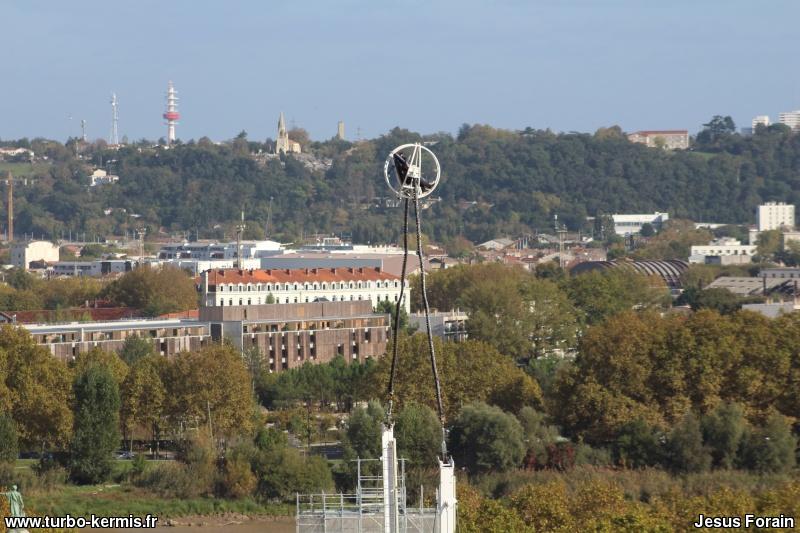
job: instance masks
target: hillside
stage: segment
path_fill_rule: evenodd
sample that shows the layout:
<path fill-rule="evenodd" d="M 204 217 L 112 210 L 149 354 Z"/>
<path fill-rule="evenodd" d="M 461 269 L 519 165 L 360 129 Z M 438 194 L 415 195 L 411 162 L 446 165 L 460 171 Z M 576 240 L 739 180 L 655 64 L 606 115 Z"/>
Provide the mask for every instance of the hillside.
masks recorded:
<path fill-rule="evenodd" d="M 424 136 L 441 160 L 444 175 L 437 194 L 442 199 L 425 211 L 426 230 L 434 240 L 445 241 L 459 234 L 478 242 L 498 235 L 550 230 L 554 213 L 572 230 L 587 226 L 585 218 L 603 213 L 668 211 L 673 218 L 730 223 L 752 223 L 755 205 L 770 200 L 800 203 L 800 137 L 779 126 L 766 129 L 749 138 L 727 133 L 713 138 L 701 135 L 692 152 L 666 152 L 629 143 L 618 128 L 601 129 L 594 134 L 559 134 L 536 130 L 515 132 L 465 125 L 455 137 L 445 134 Z M 307 144 L 306 150 L 334 161 L 327 170 L 309 170 L 309 165 L 290 156 L 265 160 L 250 155 L 268 147 L 241 137 L 220 146 L 203 139 L 166 150 L 142 143 L 114 151 L 92 145 L 84 153 L 84 163 L 60 154 L 49 167 L 36 166 L 32 185 L 16 187 L 17 232 L 55 235 L 69 230 L 101 235 L 117 233 L 145 224 L 157 228 L 221 238 L 245 208 L 251 237 L 262 237 L 271 196 L 273 200 L 272 236 L 291 241 L 316 232 L 346 232 L 359 242 L 395 240 L 398 233 L 399 210 L 381 207 L 378 198 L 388 196 L 382 177 L 383 158 L 394 145 L 424 138 L 414 132 L 396 129 L 379 138 L 354 144 L 340 141 Z M 118 184 L 88 188 L 87 162 L 102 163 L 121 178 Z"/>

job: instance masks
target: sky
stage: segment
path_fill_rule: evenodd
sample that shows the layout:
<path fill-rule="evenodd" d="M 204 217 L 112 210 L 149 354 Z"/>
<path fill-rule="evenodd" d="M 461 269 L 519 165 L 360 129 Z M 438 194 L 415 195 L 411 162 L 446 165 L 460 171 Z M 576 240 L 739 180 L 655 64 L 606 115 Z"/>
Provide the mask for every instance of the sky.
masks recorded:
<path fill-rule="evenodd" d="M 665 2 L 642 0 L 327 0 L 311 1 L 83 0 L 79 2 L 0 0 L 0 33 L 6 48 L 0 72 L 0 139 L 40 136 L 60 140 L 80 135 L 80 120 L 86 119 L 89 139 L 108 138 L 111 127 L 110 94 L 116 92 L 119 103 L 119 132 L 131 139 L 156 139 L 167 134 L 163 119 L 167 82 L 172 79 L 180 96 L 178 138 L 230 139 L 244 129 L 252 141 L 275 137 L 278 114 L 283 111 L 289 124 L 305 128 L 315 140 L 333 137 L 339 120 L 345 121 L 347 139 L 372 138 L 398 126 L 423 133 L 456 132 L 463 123 L 480 123 L 508 129 L 534 128 L 588 132 L 615 124 L 630 132 L 642 129 L 687 129 L 694 133 L 715 114 L 731 115 L 739 126 L 748 126 L 753 116 L 800 109 L 799 29 L 800 3 L 795 0 L 672 0 Z"/>

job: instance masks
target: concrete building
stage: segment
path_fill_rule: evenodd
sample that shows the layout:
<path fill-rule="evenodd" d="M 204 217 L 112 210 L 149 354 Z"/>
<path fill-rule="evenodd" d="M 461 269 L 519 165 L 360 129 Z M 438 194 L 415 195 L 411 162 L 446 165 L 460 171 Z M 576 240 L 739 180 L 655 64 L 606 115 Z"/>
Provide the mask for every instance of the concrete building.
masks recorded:
<path fill-rule="evenodd" d="M 276 141 L 275 154 L 286 153 L 301 153 L 301 145 L 297 142 L 293 141 L 289 139 L 288 132 L 286 128 L 284 116 L 281 111 L 279 118 L 278 127 L 278 136 Z"/>
<path fill-rule="evenodd" d="M 787 267 L 785 268 L 769 268 L 760 270 L 759 275 L 760 278 L 773 279 L 800 279 L 800 268 L 795 268 Z"/>
<path fill-rule="evenodd" d="M 390 330 L 389 315 L 374 312 L 370 301 L 355 301 L 221 307 L 200 307 L 199 318 L 135 319 L 95 322 L 74 322 L 67 324 L 17 324 L 29 332 L 37 344 L 44 346 L 56 357 L 65 361 L 73 360 L 78 354 L 97 348 L 107 351 L 120 352 L 127 338 L 134 336 L 151 341 L 155 352 L 164 356 L 173 356 L 184 351 L 196 351 L 212 343 L 227 339 L 242 351 L 257 347 L 263 356 L 270 372 L 278 372 L 310 362 L 319 363 L 327 362 L 339 355 L 350 361 L 362 362 L 369 358 L 376 358 L 384 355 Z"/>
<path fill-rule="evenodd" d="M 769 116 L 765 115 L 760 115 L 755 117 L 754 117 L 751 123 L 752 130 L 754 133 L 759 125 L 766 127 L 770 126 L 770 120 Z"/>
<path fill-rule="evenodd" d="M 93 277 L 111 274 L 124 273 L 133 270 L 138 263 L 138 261 L 126 259 L 120 259 L 116 260 L 73 261 L 60 261 L 55 263 L 48 269 L 48 273 L 53 276 L 65 276 L 69 277 L 80 276 L 91 276 Z"/>
<path fill-rule="evenodd" d="M 794 110 L 796 111 L 784 112 L 779 113 L 779 123 L 789 126 L 792 130 L 796 130 L 800 129 L 800 110 Z"/>
<path fill-rule="evenodd" d="M 162 320 L 135 319 L 103 322 L 73 322 L 69 324 L 22 325 L 32 336 L 36 343 L 47 347 L 53 355 L 64 361 L 71 360 L 80 353 L 89 351 L 94 348 L 99 348 L 105 351 L 119 352 L 128 337 L 135 336 L 146 339 L 153 343 L 154 352 L 166 356 L 174 355 L 182 351 L 195 351 L 207 345 L 211 340 L 208 324 L 192 320 L 172 319 Z"/>
<path fill-rule="evenodd" d="M 792 313 L 800 309 L 800 307 L 794 302 L 777 302 L 775 303 L 747 304 L 742 305 L 742 309 L 745 310 L 759 313 L 769 318 L 776 318 L 784 314 Z"/>
<path fill-rule="evenodd" d="M 216 242 L 184 242 L 166 244 L 162 246 L 157 255 L 158 260 L 192 259 L 203 260 L 232 260 L 237 258 L 237 242 L 222 243 Z M 242 258 L 259 258 L 281 253 L 283 245 L 277 241 L 265 240 L 263 241 L 242 241 Z"/>
<path fill-rule="evenodd" d="M 59 246 L 47 241 L 29 241 L 13 244 L 11 248 L 11 263 L 14 267 L 28 270 L 33 262 L 50 263 L 59 262 Z"/>
<path fill-rule="evenodd" d="M 276 270 L 216 269 L 202 273 L 199 279 L 202 294 L 201 305 L 211 307 L 258 305 L 268 303 L 308 303 L 318 301 L 340 302 L 345 301 L 370 301 L 373 307 L 384 301 L 397 302 L 400 291 L 400 277 L 383 272 L 380 268 L 312 268 L 292 270 Z M 410 312 L 410 289 L 407 285 L 403 304 L 406 311 Z"/>
<path fill-rule="evenodd" d="M 277 372 L 300 366 L 307 362 L 322 363 L 330 361 L 338 355 L 349 361 L 363 362 L 368 358 L 380 357 L 385 353 L 387 341 L 390 330 L 389 315 L 374 313 L 370 301 L 323 302 L 273 305 L 252 305 L 200 308 L 200 322 L 208 324 L 212 337 L 216 342 L 226 338 L 243 351 L 256 347 L 264 356 L 270 372 Z"/>
<path fill-rule="evenodd" d="M 90 186 L 94 187 L 98 185 L 115 183 L 119 181 L 119 176 L 108 174 L 106 170 L 100 169 L 95 169 L 90 176 Z"/>
<path fill-rule="evenodd" d="M 668 213 L 655 212 L 651 214 L 613 214 L 612 217 L 614 225 L 614 230 L 617 235 L 625 236 L 626 235 L 637 234 L 641 231 L 641 227 L 645 224 L 650 224 L 657 230 L 661 228 L 664 223 L 669 219 Z"/>
<path fill-rule="evenodd" d="M 671 150 L 678 149 L 688 149 L 689 145 L 689 137 L 688 130 L 647 130 L 630 133 L 627 137 L 630 142 L 644 144 L 649 147 L 660 147 Z"/>
<path fill-rule="evenodd" d="M 691 246 L 691 253 L 689 259 L 689 263 L 707 263 L 706 257 L 729 257 L 734 256 L 740 258 L 734 263 L 747 263 L 752 262 L 752 258 L 756 253 L 756 245 L 742 244 L 739 240 L 730 238 L 720 238 L 712 241 L 707 245 L 701 245 Z M 725 264 L 731 264 L 730 262 Z"/>
<path fill-rule="evenodd" d="M 795 223 L 795 206 L 781 202 L 769 202 L 759 206 L 757 213 L 757 229 L 759 232 L 777 229 L 794 229 Z"/>
<path fill-rule="evenodd" d="M 454 310 L 448 312 L 432 311 L 430 315 L 431 330 L 432 334 L 445 340 L 460 342 L 466 340 L 468 336 L 466 328 L 466 323 L 468 319 L 468 315 L 460 310 Z M 413 313 L 409 315 L 409 325 L 416 326 L 418 331 L 425 333 L 427 327 L 424 313 Z"/>

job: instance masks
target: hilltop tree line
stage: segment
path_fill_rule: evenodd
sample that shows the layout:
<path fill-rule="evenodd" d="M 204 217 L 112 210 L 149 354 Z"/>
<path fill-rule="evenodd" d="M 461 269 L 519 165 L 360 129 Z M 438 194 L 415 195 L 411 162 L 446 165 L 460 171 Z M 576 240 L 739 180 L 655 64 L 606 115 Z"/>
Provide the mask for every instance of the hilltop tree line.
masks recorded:
<path fill-rule="evenodd" d="M 800 203 L 800 172 L 796 163 L 800 153 L 800 137 L 781 125 L 760 128 L 751 138 L 734 134 L 725 118 L 719 117 L 704 126 L 691 150 L 670 152 L 630 143 L 618 127 L 602 128 L 594 134 L 562 133 L 529 129 L 517 132 L 465 124 L 454 137 L 448 134 L 423 135 L 397 128 L 378 138 L 356 143 L 333 141 L 306 144 L 309 152 L 332 160 L 328 170 L 314 169 L 291 155 L 257 160 L 252 154 L 269 146 L 248 141 L 244 133 L 229 143 L 215 144 L 206 139 L 179 144 L 167 150 L 139 143 L 112 152 L 97 144 L 84 151 L 84 158 L 122 177 L 118 184 L 88 188 L 87 165 L 74 158 L 75 142 L 67 148 L 52 142 L 39 144 L 52 155 L 49 171 L 38 171 L 31 185 L 16 188 L 17 231 L 51 236 L 80 231 L 95 235 L 120 234 L 146 224 L 151 235 L 163 228 L 208 237 L 232 236 L 232 225 L 245 209 L 250 237 L 263 237 L 273 198 L 270 236 L 292 241 L 313 233 L 345 232 L 360 242 L 398 241 L 398 210 L 379 206 L 378 198 L 389 196 L 381 177 L 384 156 L 399 143 L 428 141 L 441 161 L 444 178 L 435 195 L 442 199 L 426 211 L 426 231 L 439 243 L 462 237 L 478 242 L 492 237 L 551 230 L 554 214 L 571 229 L 590 229 L 586 216 L 601 217 L 610 213 L 667 211 L 674 218 L 731 223 L 749 223 L 759 202 L 774 200 Z"/>

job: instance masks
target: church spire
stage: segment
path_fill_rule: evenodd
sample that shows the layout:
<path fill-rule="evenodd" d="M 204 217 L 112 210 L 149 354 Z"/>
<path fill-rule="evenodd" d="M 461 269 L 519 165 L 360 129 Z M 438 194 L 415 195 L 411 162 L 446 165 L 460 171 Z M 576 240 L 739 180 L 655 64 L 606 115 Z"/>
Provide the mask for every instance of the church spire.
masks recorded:
<path fill-rule="evenodd" d="M 283 135 L 286 131 L 285 121 L 283 112 L 281 112 L 279 117 L 278 128 L 278 132 L 279 136 Z"/>

